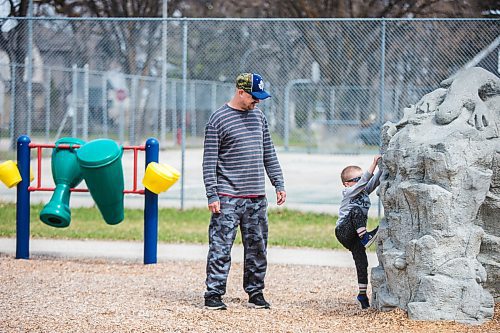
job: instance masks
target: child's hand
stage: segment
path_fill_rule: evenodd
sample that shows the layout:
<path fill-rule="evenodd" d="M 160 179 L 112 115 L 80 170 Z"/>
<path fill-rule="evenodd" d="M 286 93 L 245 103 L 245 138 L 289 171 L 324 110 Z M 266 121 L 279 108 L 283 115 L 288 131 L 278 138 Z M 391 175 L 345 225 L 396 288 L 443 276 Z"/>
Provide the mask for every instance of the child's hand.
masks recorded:
<path fill-rule="evenodd" d="M 381 156 L 382 155 L 378 154 L 374 156 L 373 162 L 369 169 L 367 170 L 372 174 L 373 174 L 376 167 L 377 167 L 378 163 L 378 162 L 381 158 Z"/>

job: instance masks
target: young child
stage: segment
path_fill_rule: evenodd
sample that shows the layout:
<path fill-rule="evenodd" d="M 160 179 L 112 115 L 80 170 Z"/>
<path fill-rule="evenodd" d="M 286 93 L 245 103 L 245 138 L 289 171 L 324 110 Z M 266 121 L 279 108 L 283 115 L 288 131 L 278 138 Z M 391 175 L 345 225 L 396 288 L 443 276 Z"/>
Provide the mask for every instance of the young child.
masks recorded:
<path fill-rule="evenodd" d="M 381 157 L 380 155 L 375 155 L 373 162 L 365 172 L 358 166 L 346 166 L 341 173 L 341 179 L 345 188 L 342 193 L 343 197 L 339 209 L 339 215 L 335 230 L 336 236 L 340 243 L 352 253 L 356 268 L 359 289 L 359 293 L 357 299 L 361 304 L 362 309 L 370 308 L 369 301 L 366 293 L 368 282 L 368 262 L 366 252 L 366 248 L 372 244 L 377 235 L 378 227 L 368 233 L 366 228 L 368 212 L 371 205 L 369 194 L 374 191 L 379 184 L 381 169 L 374 176 L 373 173 Z"/>

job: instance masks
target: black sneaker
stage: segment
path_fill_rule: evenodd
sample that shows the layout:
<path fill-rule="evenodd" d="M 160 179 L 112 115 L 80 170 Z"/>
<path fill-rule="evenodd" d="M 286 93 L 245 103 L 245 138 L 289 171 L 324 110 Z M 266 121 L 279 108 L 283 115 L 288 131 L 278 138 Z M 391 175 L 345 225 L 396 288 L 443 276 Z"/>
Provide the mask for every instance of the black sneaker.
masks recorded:
<path fill-rule="evenodd" d="M 378 235 L 378 227 L 375 228 L 375 229 L 369 232 L 366 232 L 360 240 L 361 244 L 366 248 L 368 248 L 376 239 Z"/>
<path fill-rule="evenodd" d="M 270 304 L 265 300 L 262 293 L 258 293 L 249 297 L 249 300 L 247 304 L 249 307 L 253 307 L 254 308 L 259 309 L 263 308 L 268 309 L 270 308 Z"/>
<path fill-rule="evenodd" d="M 215 310 L 226 310 L 227 308 L 226 304 L 223 303 L 220 295 L 213 295 L 205 298 L 205 307 L 206 309 Z"/>
<path fill-rule="evenodd" d="M 369 300 L 367 296 L 365 295 L 361 295 L 361 294 L 357 296 L 357 300 L 360 302 L 361 306 L 362 309 L 366 309 L 370 307 Z"/>

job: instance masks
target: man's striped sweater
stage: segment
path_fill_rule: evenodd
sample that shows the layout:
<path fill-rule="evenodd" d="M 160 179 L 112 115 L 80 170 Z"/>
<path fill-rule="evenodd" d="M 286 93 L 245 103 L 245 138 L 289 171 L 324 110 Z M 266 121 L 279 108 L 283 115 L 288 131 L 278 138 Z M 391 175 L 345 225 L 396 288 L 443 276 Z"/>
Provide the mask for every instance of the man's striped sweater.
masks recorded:
<path fill-rule="evenodd" d="M 234 109 L 225 104 L 211 115 L 205 129 L 205 135 L 203 165 L 203 175 L 208 203 L 218 201 L 220 195 L 234 197 L 251 198 L 265 195 L 265 171 L 276 191 L 284 191 L 284 181 L 280 165 L 270 135 L 266 118 L 261 110 L 257 108 L 249 111 L 243 111 Z"/>

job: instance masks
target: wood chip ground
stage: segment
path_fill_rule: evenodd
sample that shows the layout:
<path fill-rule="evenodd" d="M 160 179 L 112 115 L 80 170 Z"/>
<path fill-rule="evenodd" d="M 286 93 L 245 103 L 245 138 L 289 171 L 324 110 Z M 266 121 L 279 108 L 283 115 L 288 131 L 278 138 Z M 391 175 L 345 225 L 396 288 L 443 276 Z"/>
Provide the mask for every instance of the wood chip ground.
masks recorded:
<path fill-rule="evenodd" d="M 203 308 L 205 262 L 172 261 L 151 265 L 139 263 L 96 260 L 73 260 L 58 258 L 36 257 L 26 260 L 17 260 L 8 256 L 0 256 L 0 332 L 249 332 L 426 332 L 500 332 L 500 304 L 497 303 L 493 320 L 481 325 L 468 325 L 451 322 L 426 322 L 408 320 L 404 311 L 380 312 L 372 309 L 360 310 L 355 300 L 356 286 L 354 269 L 316 266 L 282 265 L 270 265 L 266 281 L 265 297 L 273 305 L 269 311 L 246 308 L 247 297 L 242 288 L 242 264 L 233 263 L 229 277 L 227 294 L 223 298 L 228 306 L 227 311 L 211 311 Z"/>

